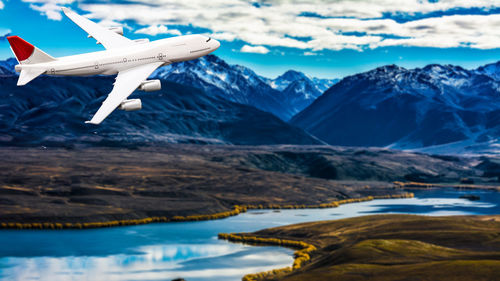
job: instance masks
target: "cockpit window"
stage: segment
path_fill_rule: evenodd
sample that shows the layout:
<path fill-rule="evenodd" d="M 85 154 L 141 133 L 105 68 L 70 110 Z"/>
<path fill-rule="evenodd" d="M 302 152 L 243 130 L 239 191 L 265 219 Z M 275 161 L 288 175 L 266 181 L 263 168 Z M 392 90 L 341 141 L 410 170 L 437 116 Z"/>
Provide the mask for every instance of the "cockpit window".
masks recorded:
<path fill-rule="evenodd" d="M 208 42 L 211 40 L 211 37 L 210 37 L 205 41 Z"/>

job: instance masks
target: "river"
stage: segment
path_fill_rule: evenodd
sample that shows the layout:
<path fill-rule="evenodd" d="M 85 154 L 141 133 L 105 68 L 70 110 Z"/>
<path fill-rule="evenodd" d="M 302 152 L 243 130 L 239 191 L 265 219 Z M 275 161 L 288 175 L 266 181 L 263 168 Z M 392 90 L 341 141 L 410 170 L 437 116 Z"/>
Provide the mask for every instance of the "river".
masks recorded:
<path fill-rule="evenodd" d="M 269 246 L 259 247 L 231 243 L 216 239 L 219 232 L 250 232 L 266 228 L 309 221 L 329 220 L 373 214 L 388 213 L 400 213 L 433 215 L 500 214 L 500 193 L 492 191 L 473 190 L 463 191 L 452 189 L 435 189 L 423 191 L 413 191 L 416 198 L 377 200 L 343 205 L 337 208 L 328 209 L 272 210 L 254 210 L 237 216 L 219 220 L 195 222 L 161 223 L 124 227 L 78 230 L 0 230 L 0 280 L 171 280 L 177 278 L 196 281 L 215 280 L 240 280 L 243 275 L 291 265 L 293 251 L 289 249 Z M 481 197 L 480 201 L 471 201 L 457 198 L 464 194 L 473 194 Z"/>

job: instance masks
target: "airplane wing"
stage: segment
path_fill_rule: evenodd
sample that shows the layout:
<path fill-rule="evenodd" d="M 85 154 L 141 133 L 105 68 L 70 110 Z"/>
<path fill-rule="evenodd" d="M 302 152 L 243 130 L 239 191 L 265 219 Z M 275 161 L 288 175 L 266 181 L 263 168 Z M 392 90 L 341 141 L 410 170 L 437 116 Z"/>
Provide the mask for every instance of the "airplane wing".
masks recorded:
<path fill-rule="evenodd" d="M 77 14 L 73 11 L 67 8 L 62 7 L 64 14 L 69 18 L 76 24 L 99 42 L 107 49 L 119 48 L 133 45 L 137 44 L 135 42 L 123 36 L 118 34 L 95 23 L 84 17 Z"/>
<path fill-rule="evenodd" d="M 88 123 L 98 125 L 110 114 L 130 95 L 139 87 L 141 83 L 147 79 L 155 69 L 161 66 L 164 62 L 156 62 L 139 66 L 122 71 L 119 72 L 116 78 L 113 89 L 91 120 L 84 123 Z"/>

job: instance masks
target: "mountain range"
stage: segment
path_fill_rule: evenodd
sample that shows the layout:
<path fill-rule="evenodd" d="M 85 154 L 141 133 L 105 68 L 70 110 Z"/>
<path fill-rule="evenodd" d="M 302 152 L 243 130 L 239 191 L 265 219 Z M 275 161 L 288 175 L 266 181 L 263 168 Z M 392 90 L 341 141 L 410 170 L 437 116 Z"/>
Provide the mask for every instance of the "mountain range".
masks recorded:
<path fill-rule="evenodd" d="M 15 59 L 0 62 L 0 143 L 6 145 L 58 145 L 66 143 L 79 143 L 96 145 L 125 143 L 145 145 L 168 142 L 252 144 L 312 144 L 327 143 L 333 145 L 362 146 L 374 146 L 442 154 L 457 153 L 483 154 L 500 152 L 500 62 L 469 70 L 459 66 L 434 64 L 421 68 L 407 69 L 394 65 L 383 66 L 366 72 L 346 77 L 339 81 L 313 78 L 292 69 L 274 79 L 262 77 L 246 67 L 228 64 L 218 57 L 210 55 L 198 60 L 180 63 L 158 69 L 151 77 L 162 80 L 163 89 L 159 92 L 151 93 L 135 92 L 132 97 L 143 97 L 143 111 L 125 113 L 116 110 L 102 126 L 95 127 L 83 124 L 96 110 L 111 88 L 113 79 L 109 77 L 69 78 L 41 77 L 23 88 L 14 86 L 17 78 L 13 70 Z"/>
<path fill-rule="evenodd" d="M 339 79 L 321 79 L 308 76 L 300 72 L 290 70 L 275 79 L 271 79 L 260 76 L 250 69 L 240 65 L 230 65 L 215 55 L 208 55 L 198 59 L 162 67 L 152 74 L 152 78 L 175 82 L 180 84 L 189 85 L 201 89 L 212 96 L 219 96 L 225 99 L 239 103 L 249 105 L 270 113 L 286 121 L 309 105 Z"/>
<path fill-rule="evenodd" d="M 383 66 L 370 71 L 346 77 L 329 89 L 308 107 L 293 118 L 290 123 L 304 129 L 320 139 L 332 145 L 371 146 L 379 146 L 400 149 L 424 149 L 428 152 L 441 153 L 455 152 L 478 148 L 489 150 L 494 149 L 500 135 L 500 62 L 471 70 L 465 69 L 459 66 L 433 64 L 423 68 L 407 69 L 394 65 Z"/>

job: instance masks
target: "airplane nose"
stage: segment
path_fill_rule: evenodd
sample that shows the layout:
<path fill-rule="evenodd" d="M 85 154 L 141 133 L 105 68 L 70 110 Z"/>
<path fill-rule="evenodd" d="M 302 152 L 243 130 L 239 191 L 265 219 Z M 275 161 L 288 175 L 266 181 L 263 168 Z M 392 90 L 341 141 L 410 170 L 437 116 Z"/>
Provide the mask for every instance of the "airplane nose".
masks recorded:
<path fill-rule="evenodd" d="M 220 42 L 216 40 L 212 40 L 215 42 L 213 43 L 214 45 L 213 47 L 215 51 L 217 49 L 220 47 Z"/>

